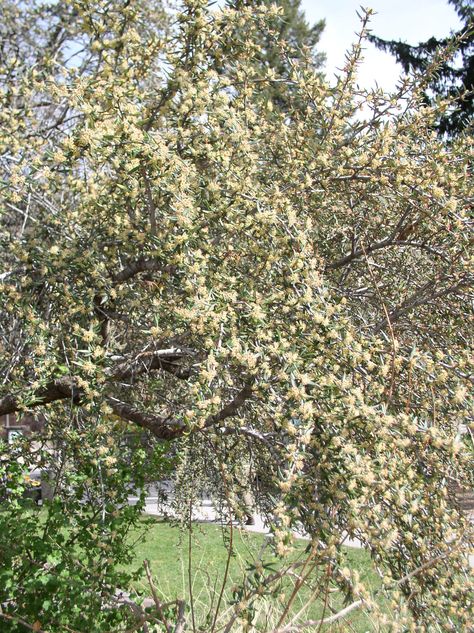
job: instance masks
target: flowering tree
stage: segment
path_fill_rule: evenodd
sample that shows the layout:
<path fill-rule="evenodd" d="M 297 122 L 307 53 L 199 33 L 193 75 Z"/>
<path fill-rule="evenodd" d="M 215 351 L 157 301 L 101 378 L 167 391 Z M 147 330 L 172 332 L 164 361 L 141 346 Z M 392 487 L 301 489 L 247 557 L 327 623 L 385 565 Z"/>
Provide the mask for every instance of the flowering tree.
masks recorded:
<path fill-rule="evenodd" d="M 239 500 L 242 486 L 254 487 L 256 503 L 272 522 L 275 551 L 284 558 L 290 555 L 294 530 L 303 530 L 310 538 L 302 575 L 310 574 L 325 602 L 319 621 L 287 620 L 300 580 L 275 621 L 275 632 L 329 626 L 356 609 L 369 610 L 376 630 L 469 631 L 472 593 L 467 560 L 469 530 L 447 485 L 469 483 L 469 445 L 459 434 L 460 424 L 470 424 L 472 359 L 469 355 L 468 300 L 473 276 L 470 229 L 472 138 L 460 136 L 447 147 L 431 129 L 446 101 L 429 108 L 421 104 L 428 75 L 405 79 L 392 95 L 357 88 L 357 71 L 366 24 L 337 82 L 331 87 L 318 73 L 311 55 L 292 55 L 291 44 L 274 37 L 284 64 L 275 68 L 264 63 L 262 47 L 278 17 L 278 6 L 237 2 L 216 10 L 204 0 L 187 0 L 167 19 L 160 4 L 146 0 L 70 0 L 57 4 L 5 2 L 2 36 L 1 218 L 0 415 L 33 411 L 45 419 L 43 434 L 1 451 L 0 553 L 6 563 L 0 573 L 1 618 L 11 630 L 96 631 L 148 628 L 182 631 L 186 616 L 182 602 L 150 617 L 136 605 L 128 611 L 110 609 L 117 588 L 131 581 L 117 566 L 128 559 L 127 530 L 139 510 L 125 506 L 128 489 L 172 467 L 185 481 L 200 470 L 234 514 L 245 510 Z M 254 606 L 281 575 L 257 572 L 252 584 L 243 578 L 237 603 L 227 620 L 221 623 L 218 604 L 212 628 L 256 630 Z M 53 473 L 55 495 L 41 521 L 22 501 L 22 468 L 39 463 Z M 341 547 L 347 535 L 361 539 L 382 579 L 379 593 L 373 594 L 344 562 Z M 288 90 L 284 108 L 274 107 L 270 87 Z M 129 430 L 144 432 L 148 445 L 123 442 Z M 433 72 L 448 52 L 441 52 L 428 72 Z M 382 608 L 389 597 L 390 615 Z"/>

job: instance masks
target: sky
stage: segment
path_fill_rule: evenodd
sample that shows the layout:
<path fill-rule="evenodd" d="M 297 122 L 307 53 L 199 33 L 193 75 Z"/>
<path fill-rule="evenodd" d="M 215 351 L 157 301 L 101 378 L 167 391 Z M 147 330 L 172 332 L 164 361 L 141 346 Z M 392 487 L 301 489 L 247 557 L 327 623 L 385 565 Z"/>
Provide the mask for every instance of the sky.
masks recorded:
<path fill-rule="evenodd" d="M 372 0 L 364 2 L 360 0 L 302 0 L 301 5 L 310 23 L 325 17 L 326 25 L 318 49 L 326 53 L 327 58 L 326 69 L 328 76 L 332 76 L 337 67 L 342 67 L 344 60 L 344 53 L 356 38 L 360 23 L 356 13 L 362 4 L 373 9 L 378 13 L 371 18 L 371 26 L 373 33 L 385 39 L 400 39 L 411 44 L 416 44 L 433 36 L 446 36 L 461 25 L 452 6 L 445 0 Z M 377 50 L 374 45 L 366 43 L 365 61 L 361 68 L 359 79 L 361 86 L 368 88 L 376 83 L 388 91 L 394 87 L 402 68 L 396 63 L 391 55 Z"/>

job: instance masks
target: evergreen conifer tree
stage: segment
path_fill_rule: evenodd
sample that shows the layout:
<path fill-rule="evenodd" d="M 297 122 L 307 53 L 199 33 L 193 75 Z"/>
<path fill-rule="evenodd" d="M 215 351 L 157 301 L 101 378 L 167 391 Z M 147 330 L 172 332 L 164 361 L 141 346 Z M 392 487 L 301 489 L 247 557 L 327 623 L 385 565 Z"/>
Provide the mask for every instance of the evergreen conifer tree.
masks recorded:
<path fill-rule="evenodd" d="M 428 104 L 438 97 L 451 97 L 459 95 L 455 109 L 451 109 L 439 120 L 438 129 L 441 134 L 455 135 L 471 125 L 474 106 L 472 90 L 474 86 L 474 0 L 448 0 L 455 10 L 462 22 L 462 26 L 453 36 L 459 39 L 458 55 L 443 62 L 430 83 L 425 96 Z M 402 65 L 405 72 L 425 70 L 430 63 L 432 57 L 436 50 L 447 45 L 450 39 L 449 37 L 439 39 L 433 36 L 427 40 L 416 45 L 411 45 L 401 41 L 386 40 L 370 34 L 368 39 L 380 49 L 392 53 Z M 465 93 L 465 89 L 472 92 Z"/>
<path fill-rule="evenodd" d="M 325 59 L 325 54 L 316 50 L 316 49 L 325 26 L 324 18 L 310 26 L 301 5 L 301 0 L 235 0 L 233 4 L 237 8 L 245 6 L 266 6 L 275 5 L 279 7 L 279 11 L 271 21 L 271 28 L 262 34 L 262 45 L 258 55 L 259 60 L 264 66 L 273 70 L 275 75 L 275 82 L 265 91 L 265 95 L 273 106 L 288 111 L 289 109 L 289 100 L 292 100 L 292 108 L 296 106 L 293 95 L 287 84 L 282 87 L 282 82 L 286 82 L 290 75 L 293 62 L 305 60 L 309 66 L 320 69 Z"/>

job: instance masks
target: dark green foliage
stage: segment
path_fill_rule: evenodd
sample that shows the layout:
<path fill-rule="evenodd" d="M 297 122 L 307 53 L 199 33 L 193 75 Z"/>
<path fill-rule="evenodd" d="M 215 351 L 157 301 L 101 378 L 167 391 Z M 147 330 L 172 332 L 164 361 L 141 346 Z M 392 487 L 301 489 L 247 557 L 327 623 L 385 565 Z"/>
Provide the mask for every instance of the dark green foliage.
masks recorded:
<path fill-rule="evenodd" d="M 441 66 L 429 86 L 429 90 L 425 96 L 427 103 L 432 103 L 436 97 L 451 97 L 460 95 L 467 89 L 470 93 L 456 99 L 456 109 L 450 110 L 439 120 L 438 129 L 441 134 L 456 135 L 472 124 L 474 106 L 472 90 L 474 86 L 474 4 L 473 0 L 447 0 L 455 9 L 462 23 L 461 28 L 453 34 L 455 38 L 463 36 L 459 43 L 458 54 L 453 59 L 445 61 Z M 403 67 L 405 72 L 425 70 L 429 64 L 435 51 L 439 48 L 447 45 L 450 38 L 431 38 L 414 46 L 401 41 L 385 40 L 370 34 L 368 39 L 380 49 L 392 53 Z"/>

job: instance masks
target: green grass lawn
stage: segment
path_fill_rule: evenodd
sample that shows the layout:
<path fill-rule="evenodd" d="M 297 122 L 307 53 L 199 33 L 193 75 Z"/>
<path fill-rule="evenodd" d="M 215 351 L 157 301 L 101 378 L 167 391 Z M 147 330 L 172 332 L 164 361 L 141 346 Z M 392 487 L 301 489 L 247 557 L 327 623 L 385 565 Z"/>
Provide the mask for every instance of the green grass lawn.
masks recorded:
<path fill-rule="evenodd" d="M 189 544 L 188 533 L 159 520 L 153 520 L 142 533 L 137 532 L 132 535 L 135 553 L 135 562 L 132 566 L 135 570 L 144 560 L 148 560 L 160 594 L 164 601 L 182 598 L 189 602 Z M 215 604 L 222 585 L 228 553 L 229 530 L 214 524 L 202 523 L 193 525 L 191 541 L 191 575 L 197 625 L 206 630 L 206 617 L 211 603 Z M 232 589 L 241 582 L 247 568 L 260 557 L 277 569 L 291 561 L 273 557 L 266 536 L 234 528 L 232 532 L 233 544 L 228 576 L 221 612 L 230 610 L 229 602 L 232 598 Z M 358 570 L 362 583 L 372 591 L 379 587 L 380 583 L 368 554 L 364 550 L 353 548 L 344 548 L 344 554 L 347 558 L 347 566 Z M 324 627 L 322 631 L 338 631 L 363 633 L 383 630 L 373 624 L 369 615 L 357 610 L 339 623 Z M 267 626 L 271 628 L 272 611 L 276 598 L 267 597 L 262 600 L 259 608 L 261 612 L 262 630 Z M 298 594 L 290 613 L 295 614 L 310 598 L 312 592 L 309 587 L 303 587 Z M 304 618 L 316 618 L 321 615 L 323 607 L 322 597 L 313 600 Z M 299 539 L 290 560 L 295 560 L 303 556 L 308 542 Z M 150 591 L 146 581 L 139 581 L 136 589 L 150 596 Z M 330 598 L 333 608 L 342 608 L 342 603 L 335 592 Z M 288 598 L 292 589 L 290 581 L 285 581 L 280 589 Z M 331 611 L 325 610 L 325 616 L 331 615 Z M 264 621 L 266 617 L 270 618 L 265 626 Z"/>

